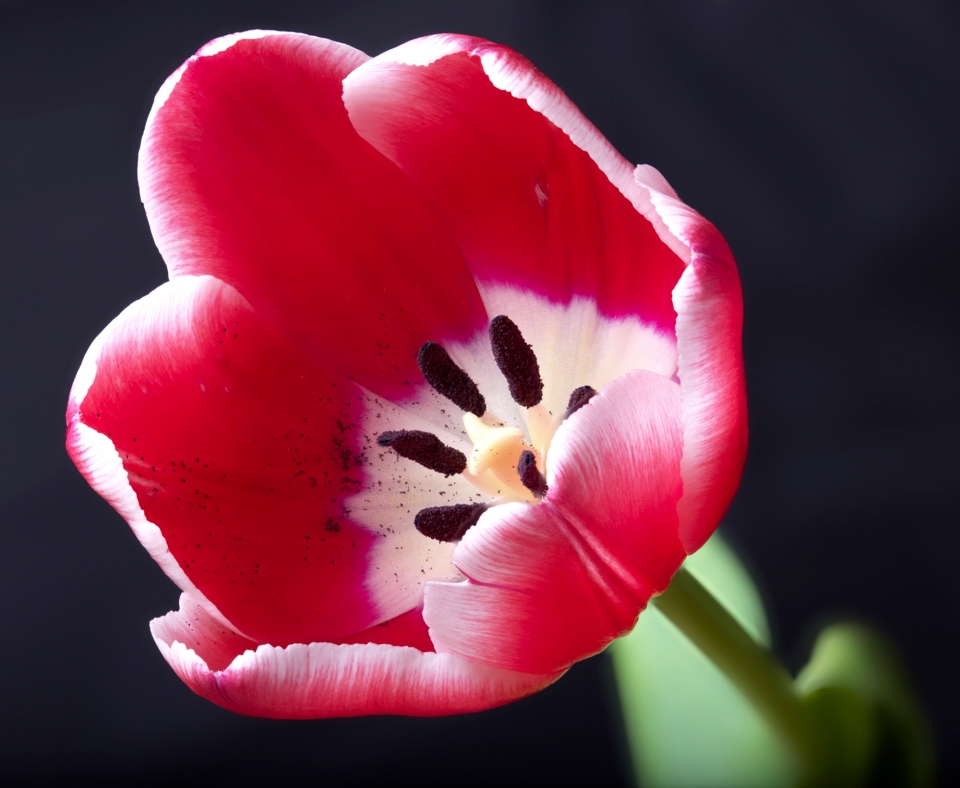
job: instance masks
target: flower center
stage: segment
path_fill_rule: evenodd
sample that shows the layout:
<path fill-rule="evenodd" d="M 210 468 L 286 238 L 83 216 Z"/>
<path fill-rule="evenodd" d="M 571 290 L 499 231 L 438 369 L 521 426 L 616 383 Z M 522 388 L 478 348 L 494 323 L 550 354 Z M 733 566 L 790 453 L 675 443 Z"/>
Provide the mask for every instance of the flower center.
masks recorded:
<path fill-rule="evenodd" d="M 486 409 L 486 401 L 475 382 L 451 358 L 445 349 L 436 342 L 426 342 L 418 352 L 417 363 L 427 382 L 439 393 L 464 411 L 463 424 L 473 446 L 469 459 L 457 449 L 447 446 L 431 433 L 411 430 L 386 431 L 377 438 L 378 445 L 391 448 L 399 455 L 446 476 L 461 474 L 482 491 L 505 502 L 510 500 L 537 503 L 549 493 L 545 473 L 550 441 L 559 423 L 587 403 L 597 392 L 589 386 L 579 387 L 571 394 L 566 412 L 557 420 L 541 405 L 544 387 L 535 353 L 514 322 L 502 314 L 491 321 L 489 331 L 494 360 L 507 382 L 512 399 L 524 409 L 529 437 L 520 428 L 510 426 Z M 442 541 L 457 541 L 478 521 L 489 504 L 459 504 L 422 509 L 415 517 L 414 525 L 421 534 Z"/>
<path fill-rule="evenodd" d="M 470 412 L 462 417 L 467 433 L 475 447 L 466 465 L 471 475 L 477 477 L 489 471 L 506 487 L 522 498 L 529 498 L 534 494 L 524 485 L 519 468 L 522 456 L 525 452 L 535 459 L 535 450 L 527 441 L 522 429 L 508 426 L 489 426 Z"/>

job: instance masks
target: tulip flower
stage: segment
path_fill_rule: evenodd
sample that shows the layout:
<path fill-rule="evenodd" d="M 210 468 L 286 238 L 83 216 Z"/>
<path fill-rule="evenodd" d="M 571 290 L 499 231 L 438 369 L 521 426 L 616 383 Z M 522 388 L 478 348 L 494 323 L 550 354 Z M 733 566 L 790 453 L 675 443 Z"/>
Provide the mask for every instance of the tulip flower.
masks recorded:
<path fill-rule="evenodd" d="M 67 451 L 88 482 L 120 513 L 164 572 L 182 589 L 180 609 L 151 622 L 163 658 L 196 693 L 239 713 L 276 717 L 316 717 L 384 713 L 435 715 L 488 708 L 534 693 L 633 628 L 640 612 L 713 532 L 738 485 L 746 444 L 739 279 L 728 247 L 712 225 L 682 203 L 656 169 L 630 166 L 552 83 L 517 53 L 480 39 L 445 34 L 415 40 L 372 59 L 342 44 L 303 35 L 255 31 L 221 38 L 205 46 L 163 84 L 147 121 L 139 158 L 140 195 L 171 280 L 126 309 L 92 344 L 76 377 L 67 409 Z"/>

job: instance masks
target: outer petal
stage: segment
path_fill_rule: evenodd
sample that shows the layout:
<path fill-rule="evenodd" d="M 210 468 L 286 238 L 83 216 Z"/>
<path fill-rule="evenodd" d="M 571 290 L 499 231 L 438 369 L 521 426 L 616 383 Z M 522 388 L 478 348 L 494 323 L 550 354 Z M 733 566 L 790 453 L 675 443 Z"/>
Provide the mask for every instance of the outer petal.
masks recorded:
<path fill-rule="evenodd" d="M 490 314 L 500 310 L 489 288 L 505 284 L 529 289 L 555 302 L 567 303 L 576 295 L 592 298 L 605 316 L 637 315 L 672 334 L 675 319 L 670 294 L 683 269 L 684 247 L 665 228 L 650 203 L 648 190 L 634 181 L 631 167 L 550 81 L 516 52 L 480 39 L 448 35 L 417 39 L 359 66 L 344 81 L 344 98 L 352 122 L 362 136 L 393 161 L 425 192 L 453 233 L 482 290 Z"/>
<path fill-rule="evenodd" d="M 259 646 L 220 628 L 184 593 L 179 610 L 151 622 L 151 631 L 164 658 L 194 692 L 228 709 L 249 715 L 279 718 L 309 718 L 355 716 L 370 714 L 439 715 L 482 710 L 524 697 L 554 682 L 562 673 L 535 675 L 518 673 L 471 662 L 452 654 L 423 653 L 414 648 L 389 645 L 336 645 L 329 643 L 294 644 L 283 648 Z"/>
<path fill-rule="evenodd" d="M 171 578 L 197 598 L 208 600 L 207 610 L 256 641 L 283 644 L 344 637 L 420 605 L 426 580 L 459 576 L 448 560 L 452 548 L 419 536 L 405 507 L 416 503 L 416 472 L 410 468 L 398 490 L 396 459 L 369 451 L 376 434 L 364 424 L 389 421 L 390 410 L 354 383 L 326 369 L 264 322 L 234 289 L 211 277 L 180 277 L 128 308 L 94 343 L 77 375 L 68 410 L 68 451 L 91 484 L 117 508 Z M 452 498 L 457 481 L 434 476 Z M 428 494 L 433 481 L 421 485 Z"/>
<path fill-rule="evenodd" d="M 685 556 L 677 534 L 676 504 L 681 492 L 680 461 L 682 442 L 679 386 L 655 373 L 640 370 L 617 379 L 561 426 L 551 446 L 549 491 L 543 503 L 535 506 L 512 504 L 489 510 L 461 541 L 453 558 L 469 582 L 428 584 L 423 613 L 437 650 L 506 668 L 537 673 L 556 671 L 602 649 L 613 639 L 630 630 L 650 596 L 664 589 Z"/>
<path fill-rule="evenodd" d="M 141 192 L 152 231 L 172 276 L 210 274 L 235 287 L 260 313 L 319 360 L 390 400 L 409 393 L 409 382 L 420 379 L 414 357 L 424 340 L 464 339 L 487 325 L 484 310 L 472 279 L 450 235 L 417 189 L 390 163 L 355 134 L 342 103 L 342 79 L 367 57 L 348 46 L 308 36 L 255 31 L 212 41 L 168 80 L 158 95 L 144 133 L 139 165 Z"/>
<path fill-rule="evenodd" d="M 681 538 L 688 553 L 694 552 L 707 540 L 721 520 L 739 484 L 747 446 L 746 392 L 741 341 L 743 313 L 741 289 L 736 266 L 727 244 L 714 226 L 675 198 L 653 192 L 653 199 L 672 230 L 691 248 L 691 262 L 673 293 L 677 315 L 678 374 L 683 394 L 684 452 L 681 467 L 684 491 L 678 507 Z"/>

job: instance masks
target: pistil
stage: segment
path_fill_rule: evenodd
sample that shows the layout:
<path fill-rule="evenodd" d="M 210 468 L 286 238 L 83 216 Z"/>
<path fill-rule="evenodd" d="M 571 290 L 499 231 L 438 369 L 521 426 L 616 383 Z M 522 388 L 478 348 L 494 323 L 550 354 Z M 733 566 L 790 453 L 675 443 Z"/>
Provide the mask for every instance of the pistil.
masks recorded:
<path fill-rule="evenodd" d="M 526 450 L 532 450 L 522 430 L 515 427 L 503 426 L 491 427 L 469 412 L 463 418 L 465 429 L 475 447 L 468 460 L 467 467 L 470 474 L 477 477 L 489 470 L 505 487 L 524 498 L 529 499 L 531 493 L 522 485 L 516 470 L 520 456 Z"/>

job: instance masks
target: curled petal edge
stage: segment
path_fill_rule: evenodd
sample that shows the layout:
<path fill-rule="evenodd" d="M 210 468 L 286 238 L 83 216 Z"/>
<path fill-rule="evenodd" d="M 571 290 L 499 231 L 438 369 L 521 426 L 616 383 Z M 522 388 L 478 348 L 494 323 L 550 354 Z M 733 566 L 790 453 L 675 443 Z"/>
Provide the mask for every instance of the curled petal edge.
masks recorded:
<path fill-rule="evenodd" d="M 101 353 L 112 344 L 122 344 L 140 333 L 149 331 L 152 322 L 172 318 L 183 320 L 191 311 L 185 307 L 194 291 L 206 294 L 222 284 L 212 277 L 185 277 L 178 281 L 166 283 L 153 293 L 132 303 L 98 335 L 85 354 L 69 394 L 66 416 L 66 451 L 89 485 L 121 515 L 151 557 L 177 586 L 197 600 L 213 618 L 236 630 L 233 624 L 190 580 L 171 552 L 160 528 L 148 519 L 138 500 L 115 444 L 110 438 L 85 424 L 80 417 L 84 401 L 96 377 Z M 171 299 L 171 308 L 164 313 L 150 311 L 159 290 L 164 290 Z M 231 289 L 231 294 L 238 299 L 242 298 Z"/>
<path fill-rule="evenodd" d="M 681 383 L 684 444 L 681 469 L 684 490 L 678 505 L 680 538 L 688 555 L 701 547 L 719 524 L 738 487 L 746 454 L 748 429 L 742 345 L 743 304 L 738 270 L 728 245 L 716 228 L 692 209 L 670 195 L 651 190 L 654 205 L 669 229 L 690 248 L 690 262 L 672 293 L 677 319 L 678 377 Z M 636 178 L 647 177 L 638 171 Z"/>
<path fill-rule="evenodd" d="M 182 594 L 179 609 L 152 621 L 149 627 L 163 658 L 195 693 L 231 711 L 247 715 L 283 719 L 327 718 L 381 714 L 416 716 L 436 716 L 484 710 L 516 700 L 540 690 L 557 680 L 565 671 L 538 675 L 510 671 L 472 662 L 450 653 L 426 653 L 410 647 L 375 644 L 338 645 L 330 643 L 293 644 L 284 648 L 256 644 L 231 631 L 221 629 L 189 595 Z M 236 655 L 221 670 L 210 668 L 225 663 L 232 653 Z"/>

